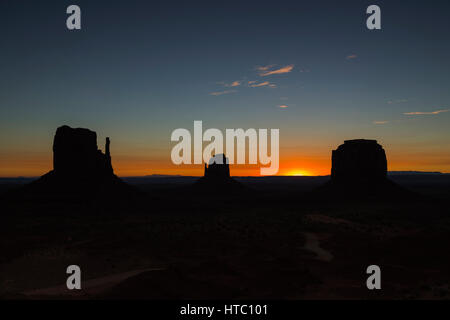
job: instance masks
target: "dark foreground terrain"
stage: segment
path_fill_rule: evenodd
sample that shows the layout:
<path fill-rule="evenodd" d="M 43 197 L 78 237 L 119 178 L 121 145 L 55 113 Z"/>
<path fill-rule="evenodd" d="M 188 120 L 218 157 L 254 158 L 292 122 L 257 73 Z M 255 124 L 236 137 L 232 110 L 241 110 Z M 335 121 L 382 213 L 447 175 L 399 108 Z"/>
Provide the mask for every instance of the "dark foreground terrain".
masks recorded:
<path fill-rule="evenodd" d="M 315 194 L 314 190 L 327 181 L 329 177 L 243 178 L 236 179 L 245 187 L 235 192 L 194 187 L 195 178 L 130 178 L 125 180 L 141 191 L 135 195 L 105 195 L 86 198 L 52 199 L 27 197 L 20 193 L 22 180 L 1 180 L 2 203 L 0 231 L 0 297 L 24 299 L 93 299 L 116 298 L 181 299 L 255 298 L 280 299 L 450 299 L 450 209 L 450 178 L 446 175 L 398 175 L 390 178 L 417 194 L 409 199 L 381 199 L 363 200 L 352 194 L 337 200 Z M 83 291 L 68 291 L 65 286 L 67 276 L 66 267 L 73 264 L 81 266 Z M 366 267 L 376 264 L 382 269 L 382 290 L 374 292 L 366 289 Z"/>

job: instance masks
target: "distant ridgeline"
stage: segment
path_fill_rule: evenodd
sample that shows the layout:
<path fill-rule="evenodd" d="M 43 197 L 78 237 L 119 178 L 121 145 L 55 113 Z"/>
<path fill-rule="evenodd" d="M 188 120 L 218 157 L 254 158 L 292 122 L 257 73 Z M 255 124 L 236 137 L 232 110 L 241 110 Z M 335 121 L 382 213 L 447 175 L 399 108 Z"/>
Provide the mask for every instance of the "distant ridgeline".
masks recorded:
<path fill-rule="evenodd" d="M 402 175 L 434 175 L 432 176 L 438 175 L 436 176 L 443 175 L 450 175 L 450 174 L 446 173 L 438 172 L 434 172 L 416 171 L 389 171 L 388 174 L 388 176 Z"/>

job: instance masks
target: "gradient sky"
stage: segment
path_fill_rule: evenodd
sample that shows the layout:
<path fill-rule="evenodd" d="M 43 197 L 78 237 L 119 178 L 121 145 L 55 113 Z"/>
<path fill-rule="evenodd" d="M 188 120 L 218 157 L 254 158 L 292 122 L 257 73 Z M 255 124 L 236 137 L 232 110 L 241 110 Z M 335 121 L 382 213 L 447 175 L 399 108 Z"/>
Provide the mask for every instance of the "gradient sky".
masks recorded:
<path fill-rule="evenodd" d="M 363 138 L 378 140 L 387 151 L 389 170 L 417 170 L 450 172 L 450 36 L 449 1 L 220 1 L 195 2 L 145 1 L 37 1 L 1 0 L 0 8 L 0 176 L 39 176 L 52 168 L 52 139 L 57 127 L 64 124 L 97 131 L 100 149 L 106 136 L 110 136 L 114 170 L 119 175 L 175 174 L 202 175 L 202 166 L 174 166 L 170 159 L 170 133 L 177 128 L 193 130 L 193 120 L 202 120 L 204 128 L 280 128 L 280 174 L 330 174 L 331 151 L 346 139 Z M 380 5 L 382 12 L 382 31 L 367 31 L 365 10 L 370 3 Z M 66 27 L 66 7 L 71 4 L 80 5 L 82 12 L 82 31 L 69 31 Z M 258 167 L 231 168 L 234 175 L 259 174 Z"/>

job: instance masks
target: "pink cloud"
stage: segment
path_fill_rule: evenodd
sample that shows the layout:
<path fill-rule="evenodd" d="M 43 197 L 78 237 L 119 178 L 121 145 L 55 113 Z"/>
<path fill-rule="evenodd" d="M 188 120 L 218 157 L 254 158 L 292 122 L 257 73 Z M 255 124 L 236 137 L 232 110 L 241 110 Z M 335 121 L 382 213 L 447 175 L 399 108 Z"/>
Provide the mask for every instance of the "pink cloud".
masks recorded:
<path fill-rule="evenodd" d="M 271 83 L 267 81 L 259 83 L 256 83 L 249 86 L 254 88 L 256 87 L 271 86 Z"/>
<path fill-rule="evenodd" d="M 233 93 L 238 91 L 234 90 L 224 90 L 226 91 L 215 92 L 211 92 L 210 95 L 216 96 L 225 95 L 223 94 L 228 94 Z"/>
<path fill-rule="evenodd" d="M 449 112 L 450 110 L 450 109 L 446 109 L 444 110 L 440 110 L 429 112 L 409 112 L 403 114 L 405 115 L 436 115 L 442 113 Z"/>
<path fill-rule="evenodd" d="M 271 75 L 283 74 L 288 73 L 292 71 L 294 67 L 294 65 L 289 65 L 278 69 L 272 70 L 260 70 L 263 71 L 259 75 L 263 77 Z"/>
<path fill-rule="evenodd" d="M 241 81 L 233 81 L 231 84 L 227 84 L 224 86 L 229 87 L 236 87 L 241 85 Z"/>
<path fill-rule="evenodd" d="M 266 71 L 272 68 L 274 65 L 269 65 L 265 66 L 260 66 L 256 67 L 256 70 L 261 71 Z"/>

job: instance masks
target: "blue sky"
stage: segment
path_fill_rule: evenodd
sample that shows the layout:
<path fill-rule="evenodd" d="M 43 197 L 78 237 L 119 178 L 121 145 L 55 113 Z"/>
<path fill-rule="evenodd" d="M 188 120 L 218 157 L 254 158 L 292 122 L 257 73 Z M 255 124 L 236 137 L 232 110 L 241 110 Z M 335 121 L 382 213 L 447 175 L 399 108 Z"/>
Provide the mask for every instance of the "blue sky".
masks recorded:
<path fill-rule="evenodd" d="M 391 158 L 392 168 L 450 171 L 450 111 L 450 42 L 449 1 L 386 1 L 238 1 L 234 2 L 80 1 L 5 1 L 0 4 L 2 49 L 0 53 L 0 129 L 0 175 L 38 174 L 50 167 L 52 137 L 57 127 L 63 124 L 96 130 L 100 139 L 111 135 L 117 169 L 125 175 L 164 172 L 177 173 L 178 168 L 170 167 L 170 132 L 179 127 L 192 129 L 193 120 L 202 120 L 205 127 L 228 128 L 280 128 L 282 158 L 289 167 L 296 165 L 317 174 L 324 173 L 331 149 L 350 138 L 375 138 L 383 144 Z M 82 31 L 68 31 L 65 26 L 66 7 L 71 4 L 80 5 L 82 13 Z M 370 31 L 365 27 L 366 9 L 369 4 L 378 4 L 382 11 L 382 30 Z M 263 72 L 282 70 L 268 75 Z"/>

